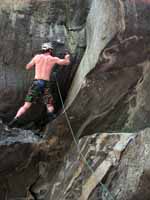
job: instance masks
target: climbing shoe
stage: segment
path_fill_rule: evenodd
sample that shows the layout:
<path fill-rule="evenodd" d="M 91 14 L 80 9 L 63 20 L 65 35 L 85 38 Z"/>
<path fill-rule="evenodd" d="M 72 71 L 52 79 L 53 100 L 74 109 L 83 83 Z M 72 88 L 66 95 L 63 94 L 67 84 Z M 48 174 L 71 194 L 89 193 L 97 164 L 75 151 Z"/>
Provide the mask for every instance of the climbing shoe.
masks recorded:
<path fill-rule="evenodd" d="M 19 124 L 18 123 L 19 119 L 18 121 L 19 118 L 15 118 L 7 124 L 9 125 L 8 126 L 9 128 L 18 127 Z"/>

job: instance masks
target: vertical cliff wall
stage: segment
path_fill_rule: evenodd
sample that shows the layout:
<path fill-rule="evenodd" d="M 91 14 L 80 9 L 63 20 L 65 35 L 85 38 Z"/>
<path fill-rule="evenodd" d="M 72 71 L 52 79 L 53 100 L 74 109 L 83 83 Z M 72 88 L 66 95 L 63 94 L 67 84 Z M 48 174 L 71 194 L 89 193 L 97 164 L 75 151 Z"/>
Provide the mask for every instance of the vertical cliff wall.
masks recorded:
<path fill-rule="evenodd" d="M 85 34 L 84 30 L 86 18 L 90 3 L 87 1 L 61 1 L 57 0 L 55 1 L 51 0 L 41 1 L 20 1 L 22 0 L 12 1 L 6 0 L 0 4 L 0 35 L 1 39 L 0 44 L 0 67 L 1 71 L 0 78 L 0 87 L 1 91 L 0 98 L 0 116 L 3 118 L 9 119 L 13 116 L 23 99 L 33 77 L 33 72 L 26 72 L 25 65 L 31 58 L 34 54 L 39 52 L 42 42 L 49 41 L 53 41 L 55 49 L 54 54 L 63 57 L 66 51 L 66 49 L 72 53 L 72 60 L 75 67 L 61 70 L 62 75 L 58 76 L 63 93 L 65 97 L 78 62 L 79 62 L 84 51 L 85 45 Z"/>

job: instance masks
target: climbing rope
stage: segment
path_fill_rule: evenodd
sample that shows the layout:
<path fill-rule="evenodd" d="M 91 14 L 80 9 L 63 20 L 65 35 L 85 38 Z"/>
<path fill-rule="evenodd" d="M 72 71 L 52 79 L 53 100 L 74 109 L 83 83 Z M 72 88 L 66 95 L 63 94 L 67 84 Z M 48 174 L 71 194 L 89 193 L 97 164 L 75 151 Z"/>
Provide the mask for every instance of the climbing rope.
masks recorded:
<path fill-rule="evenodd" d="M 98 178 L 95 176 L 93 168 L 90 166 L 87 160 L 81 151 L 76 138 L 70 122 L 67 112 L 64 105 L 60 89 L 59 84 L 55 73 L 54 75 L 56 82 L 57 87 L 61 102 L 63 110 L 64 110 L 65 117 L 71 133 L 72 135 L 72 137 L 77 148 L 77 150 L 83 161 L 88 168 L 91 173 L 95 178 L 96 179 Z M 104 184 L 100 181 L 99 183 L 101 187 L 103 193 L 109 195 L 106 198 L 106 199 L 111 200 L 115 200 L 115 199 L 105 184 Z"/>

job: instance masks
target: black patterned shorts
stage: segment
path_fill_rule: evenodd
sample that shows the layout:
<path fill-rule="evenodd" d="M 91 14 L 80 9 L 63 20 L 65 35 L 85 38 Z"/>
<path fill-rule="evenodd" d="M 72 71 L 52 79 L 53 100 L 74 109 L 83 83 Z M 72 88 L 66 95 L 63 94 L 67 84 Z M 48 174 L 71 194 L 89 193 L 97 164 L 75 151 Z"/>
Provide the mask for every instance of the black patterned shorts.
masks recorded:
<path fill-rule="evenodd" d="M 52 104 L 53 106 L 53 98 L 51 92 L 51 82 L 49 81 L 38 79 L 34 79 L 36 80 L 33 80 L 31 87 L 29 89 L 27 94 L 25 98 L 25 102 L 28 102 L 35 103 L 41 100 L 46 104 Z"/>

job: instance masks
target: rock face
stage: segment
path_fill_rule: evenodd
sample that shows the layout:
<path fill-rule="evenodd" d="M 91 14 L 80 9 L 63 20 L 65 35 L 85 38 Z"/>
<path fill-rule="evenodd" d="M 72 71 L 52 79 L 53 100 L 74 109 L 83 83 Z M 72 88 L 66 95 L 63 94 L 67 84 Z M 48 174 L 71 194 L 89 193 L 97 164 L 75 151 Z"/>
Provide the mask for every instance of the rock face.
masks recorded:
<path fill-rule="evenodd" d="M 89 77 L 88 72 L 94 76 L 99 73 L 106 79 L 110 72 L 102 73 L 112 69 L 121 76 L 126 77 L 123 73 L 128 73 L 131 67 L 135 69 L 134 81 L 123 79 L 127 82 L 130 82 L 127 89 L 135 88 L 136 82 L 143 76 L 141 64 L 146 60 L 149 53 L 149 39 L 148 35 L 149 31 L 149 17 L 143 14 L 149 12 L 149 3 L 142 1 L 108 1 L 74 1 L 34 1 L 11 1 L 7 0 L 1 4 L 0 10 L 1 26 L 0 34 L 2 39 L 0 43 L 1 50 L 0 55 L 1 78 L 0 79 L 1 90 L 0 99 L 0 116 L 5 120 L 11 119 L 22 102 L 26 92 L 33 77 L 33 73 L 26 72 L 24 68 L 25 64 L 29 61 L 33 54 L 37 52 L 42 42 L 48 40 L 53 40 L 56 50 L 57 55 L 63 56 L 65 49 L 69 49 L 72 54 L 72 66 L 61 70 L 56 67 L 57 75 L 63 99 L 65 99 L 71 82 L 80 60 L 81 62 L 76 73 L 69 92 L 66 103 L 67 107 L 72 106 L 71 110 L 75 110 L 79 113 L 76 98 L 82 102 L 80 95 L 83 87 L 86 89 Z M 133 119 L 139 117 L 137 111 L 135 116 L 124 117 L 124 123 L 127 123 L 127 127 L 135 129 Z M 56 110 L 60 109 L 60 104 L 58 92 L 55 88 L 56 100 Z M 97 118 L 97 113 L 101 115 L 101 108 L 95 111 L 91 109 L 96 114 L 92 115 L 93 119 Z M 118 94 L 125 96 L 129 94 L 127 90 L 122 94 Z M 89 121 L 84 114 L 83 121 Z M 131 115 L 129 109 L 124 112 Z M 32 118 L 37 118 L 32 111 Z M 103 90 L 98 94 L 102 96 Z M 143 127 L 143 121 L 139 127 Z M 84 52 L 83 60 L 81 59 Z M 100 104 L 101 100 L 96 103 Z M 129 117 L 128 123 L 126 118 Z M 106 111 L 111 111 L 111 108 Z M 57 17 L 55 14 L 57 10 Z M 16 79 L 16 72 L 18 75 Z M 7 53 L 9 48 L 9 54 Z M 95 101 L 92 103 L 95 105 Z"/>
<path fill-rule="evenodd" d="M 72 130 L 77 137 L 92 134 L 98 131 L 129 131 L 133 132 L 146 127 L 149 125 L 149 107 L 148 109 L 149 90 L 147 89 L 149 80 L 149 61 L 148 57 L 149 53 L 149 29 L 147 25 L 149 21 L 149 17 L 144 17 L 145 13 L 149 11 L 150 7 L 149 2 L 139 1 L 97 1 L 93 1 L 91 9 L 87 19 L 86 33 L 87 35 L 87 47 L 85 53 L 74 78 L 66 103 L 67 116 L 70 121 L 72 129 L 71 132 L 66 120 L 66 114 L 63 114 L 48 126 L 46 132 L 47 136 L 53 133 L 62 139 L 62 134 L 64 134 L 64 142 L 66 138 L 66 133 L 71 134 Z M 148 176 L 143 177 L 142 173 L 145 169 L 143 163 L 138 165 L 138 174 L 132 175 L 136 170 L 136 164 L 139 160 L 139 157 L 136 157 L 138 150 L 131 151 L 132 158 L 134 158 L 134 166 L 126 167 L 126 160 L 130 162 L 130 150 L 127 147 L 125 161 L 121 160 L 119 163 L 123 162 L 121 168 L 117 168 L 116 174 L 113 169 L 109 175 L 107 173 L 111 168 L 113 164 L 106 161 L 105 165 L 102 164 L 97 166 L 94 165 L 100 158 L 104 162 L 102 154 L 99 159 L 95 157 L 96 161 L 89 158 L 93 165 L 96 178 L 100 171 L 106 172 L 104 174 L 100 174 L 101 180 L 107 184 L 112 196 L 107 192 L 103 195 L 102 187 L 98 188 L 97 185 L 100 180 L 93 180 L 94 178 L 89 176 L 89 172 L 86 171 L 82 161 L 80 162 L 77 156 L 73 156 L 75 151 L 71 146 L 73 154 L 68 154 L 69 159 L 66 160 L 67 164 L 59 171 L 58 179 L 53 183 L 53 187 L 50 199 L 110 199 L 126 199 L 142 199 L 142 194 L 145 195 L 143 199 L 149 199 L 149 192 L 145 191 L 143 182 L 147 182 Z M 134 147 L 139 150 L 144 158 L 146 155 L 138 145 Z M 111 142 L 114 142 L 112 146 L 116 145 L 114 137 Z M 90 147 L 85 150 L 88 155 Z M 105 142 L 106 149 L 109 142 Z M 133 21 L 137 22 L 133 26 Z M 127 173 L 128 179 L 125 179 Z M 88 143 L 84 142 L 83 146 Z"/>
<path fill-rule="evenodd" d="M 84 27 L 89 5 L 88 1 L 75 1 L 71 1 L 69 5 L 67 1 L 52 0 L 40 1 L 20 1 L 22 0 L 12 1 L 7 0 L 2 2 L 0 8 L 0 35 L 1 39 L 0 46 L 0 69 L 1 73 L 0 78 L 0 90 L 2 91 L 0 95 L 0 116 L 4 119 L 10 119 L 14 114 L 22 102 L 26 92 L 33 77 L 33 73 L 26 72 L 25 65 L 35 53 L 38 53 L 42 42 L 49 41 L 53 41 L 55 49 L 54 55 L 55 54 L 62 57 L 67 50 L 72 52 L 72 58 L 74 65 L 73 69 L 70 68 L 61 70 L 61 77 L 58 70 L 58 79 L 61 84 L 65 99 L 66 91 L 68 88 L 76 67 L 76 65 L 79 61 L 83 53 L 83 49 L 85 48 Z M 82 2 L 82 8 L 79 7 L 80 3 Z M 81 53 L 78 56 L 77 52 Z M 73 12 L 74 9 L 77 12 Z"/>
<path fill-rule="evenodd" d="M 134 1 L 130 0 L 121 1 L 115 0 L 81 0 L 62 1 L 56 0 L 34 1 L 11 1 L 7 0 L 0 4 L 0 35 L 2 39 L 0 43 L 0 67 L 1 71 L 0 80 L 0 116 L 4 119 L 11 118 L 22 101 L 33 76 L 25 71 L 23 67 L 38 49 L 41 43 L 47 40 L 53 40 L 56 50 L 55 55 L 63 56 L 67 47 L 72 55 L 72 66 L 60 70 L 56 65 L 57 76 L 62 98 L 66 98 L 64 111 L 53 122 L 48 124 L 44 132 L 38 136 L 34 133 L 14 129 L 12 133 L 1 124 L 0 140 L 1 184 L 0 190 L 2 199 L 9 199 L 28 198 L 40 200 L 59 199 L 78 199 L 83 200 L 108 199 L 129 200 L 141 198 L 145 195 L 144 200 L 149 199 L 149 190 L 144 187 L 145 183 L 149 184 L 149 128 L 140 133 L 138 129 L 145 129 L 150 124 L 149 111 L 149 51 L 149 25 L 150 19 L 149 14 L 150 6 L 149 1 L 143 0 Z M 88 168 L 79 157 L 72 142 L 72 136 L 78 138 L 87 135 L 92 135 L 97 132 L 119 132 L 115 134 L 98 134 L 84 138 L 79 143 L 81 151 L 88 161 Z M 31 112 L 27 113 L 27 119 L 37 121 L 37 106 L 33 107 Z M 40 118 L 45 111 L 45 107 L 39 106 L 38 111 Z M 107 190 L 101 182 L 107 185 Z M 64 155 L 68 153 L 64 162 Z M 56 109 L 60 109 L 60 103 Z M 137 137 L 134 132 L 139 133 Z M 136 139 L 131 141 L 132 137 Z M 127 132 L 123 134 L 118 133 Z"/>
<path fill-rule="evenodd" d="M 85 47 L 85 27 L 86 17 L 92 1 L 61 1 L 57 0 L 35 1 L 26 1 L 22 0 L 12 1 L 6 0 L 0 4 L 0 34 L 1 38 L 0 45 L 0 116 L 3 120 L 10 120 L 14 115 L 16 111 L 23 101 L 26 92 L 33 77 L 33 71 L 29 73 L 25 71 L 24 66 L 39 49 L 42 42 L 52 40 L 54 44 L 55 50 L 54 54 L 63 57 L 66 49 L 70 51 L 72 55 L 72 60 L 73 66 L 68 68 L 58 69 L 56 65 L 58 81 L 64 94 L 63 98 L 65 98 L 70 82 L 78 64 L 82 57 Z M 1 151 L 0 155 L 1 167 L 1 175 L 0 199 L 23 199 L 21 198 L 41 199 L 45 197 L 51 186 L 50 181 L 62 161 L 64 155 L 69 143 L 70 137 L 66 143 L 61 144 L 59 149 L 58 139 L 53 138 L 46 141 L 46 144 L 39 138 L 30 132 L 15 130 L 7 132 L 4 127 L 1 127 L 0 135 L 2 136 L 0 140 L 1 144 Z M 42 113 L 45 112 L 45 108 L 39 105 L 37 114 L 37 107 L 33 105 L 32 109 L 25 117 L 26 122 L 33 120 L 37 120 L 38 113 L 42 118 Z M 44 150 L 41 150 L 41 142 L 43 145 Z M 47 170 L 47 175 L 41 175 Z M 37 189 L 37 184 L 40 184 L 39 189 Z"/>
<path fill-rule="evenodd" d="M 68 149 L 69 139 L 65 141 L 68 143 L 59 142 L 57 137 L 52 137 L 47 140 L 43 140 L 41 136 L 30 131 L 18 129 L 9 129 L 0 122 L 0 159 L 1 163 L 0 168 L 0 199 L 17 200 L 28 199 L 32 200 L 39 199 L 48 199 L 50 194 L 51 182 L 55 176 L 55 174 L 63 161 L 63 157 L 67 148 Z"/>
<path fill-rule="evenodd" d="M 57 200 L 62 199 L 66 200 L 70 199 L 75 200 L 91 200 L 104 199 L 127 200 L 131 200 L 135 199 L 142 200 L 148 200 L 150 195 L 149 186 L 149 169 L 150 165 L 149 148 L 149 135 L 150 129 L 145 129 L 145 130 L 136 134 L 130 133 L 105 133 L 97 134 L 90 136 L 84 138 L 80 140 L 78 147 L 73 144 L 71 151 L 67 155 L 64 161 L 64 165 L 59 172 L 54 182 L 52 190 L 50 199 L 53 200 L 53 199 Z"/>
<path fill-rule="evenodd" d="M 0 137 L 0 159 L 1 163 L 0 172 L 1 176 L 0 177 L 0 198 L 3 199 L 17 199 L 26 198 L 27 196 L 27 192 L 29 195 L 30 191 L 29 185 L 30 187 L 38 177 L 39 175 L 39 171 L 37 163 L 37 161 L 39 157 L 39 144 L 40 138 L 36 136 L 30 131 L 8 130 L 1 122 L 0 127 L 1 134 Z"/>
<path fill-rule="evenodd" d="M 137 89 L 140 87 L 145 87 L 145 78 L 142 80 L 148 72 L 144 72 L 149 65 L 149 37 L 148 35 L 149 29 L 147 25 L 150 19 L 144 15 L 150 8 L 149 2 L 137 1 L 136 3 L 132 1 L 102 1 L 100 2 L 95 0 L 91 5 L 91 9 L 87 18 L 86 29 L 87 48 L 73 80 L 66 102 L 66 109 L 74 132 L 79 136 L 91 134 L 97 129 L 104 131 L 117 131 L 124 130 L 137 131 L 138 129 L 147 127 L 150 122 L 148 117 L 147 106 L 143 106 L 139 101 L 145 102 L 149 95 L 149 91 L 146 89 Z M 54 132 L 57 132 L 57 126 L 62 123 L 62 126 L 66 126 L 65 131 L 67 127 L 65 117 L 62 117 L 49 126 L 54 129 Z M 132 20 L 136 20 L 136 25 L 132 26 Z M 141 116 L 141 112 L 145 116 L 144 120 Z"/>

